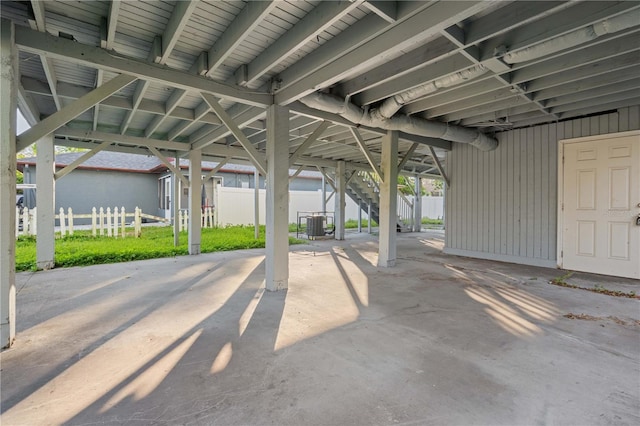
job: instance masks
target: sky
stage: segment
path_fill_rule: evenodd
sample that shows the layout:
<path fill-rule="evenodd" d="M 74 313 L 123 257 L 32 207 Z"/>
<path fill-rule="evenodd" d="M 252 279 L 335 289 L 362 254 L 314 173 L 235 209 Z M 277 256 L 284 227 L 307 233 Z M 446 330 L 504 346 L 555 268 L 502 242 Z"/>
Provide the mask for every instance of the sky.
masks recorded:
<path fill-rule="evenodd" d="M 18 135 L 30 128 L 30 127 L 26 120 L 22 115 L 19 109 L 17 111 L 17 132 L 16 132 Z"/>

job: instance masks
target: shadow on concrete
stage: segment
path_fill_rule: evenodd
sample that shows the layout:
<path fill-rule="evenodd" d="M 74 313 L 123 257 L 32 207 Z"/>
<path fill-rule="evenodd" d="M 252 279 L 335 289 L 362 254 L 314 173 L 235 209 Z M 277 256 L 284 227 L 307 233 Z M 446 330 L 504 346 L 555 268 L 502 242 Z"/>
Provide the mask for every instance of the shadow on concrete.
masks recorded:
<path fill-rule="evenodd" d="M 73 334 L 59 336 L 61 346 L 65 340 L 72 339 L 74 334 L 84 334 L 102 324 L 116 318 L 123 319 L 118 325 L 108 330 L 104 330 L 92 340 L 84 344 L 81 351 L 70 358 L 51 366 L 47 365 L 46 373 L 31 380 L 21 380 L 19 388 L 3 389 L 2 412 L 5 412 L 43 386 L 48 383 L 107 343 L 115 337 L 124 333 L 131 327 L 171 301 L 175 297 L 187 291 L 220 268 L 225 267 L 221 262 L 187 281 L 176 281 L 174 286 L 159 297 L 153 297 L 154 301 L 149 304 L 150 295 L 156 290 L 153 286 L 135 298 L 114 306 L 100 314 L 89 316 L 90 321 L 80 321 L 69 331 Z M 101 286 L 97 290 L 89 292 L 78 298 L 71 298 L 45 311 L 44 315 L 39 312 L 39 325 L 51 319 L 75 310 L 79 306 L 95 306 L 105 299 L 109 294 L 120 292 L 135 284 L 129 281 L 119 280 L 114 282 L 112 286 Z M 36 359 L 47 359 L 46 352 L 55 349 L 48 347 L 39 352 L 35 351 L 29 355 Z M 33 322 L 30 327 L 38 327 Z"/>
<path fill-rule="evenodd" d="M 113 418 L 112 413 L 131 413 L 131 418 L 123 418 L 116 414 L 119 419 L 125 421 L 147 422 L 154 419 L 143 416 L 144 410 L 140 411 L 138 406 L 143 399 L 145 406 L 159 407 L 167 397 L 177 391 L 183 391 L 194 383 L 208 382 L 207 392 L 225 392 L 217 383 L 216 375 L 224 375 L 226 369 L 251 361 L 243 358 L 243 349 L 249 347 L 252 353 L 256 352 L 268 357 L 272 354 L 286 297 L 286 291 L 274 293 L 263 291 L 264 260 L 250 274 L 220 309 L 192 327 L 185 333 L 90 405 L 68 420 L 70 424 L 90 422 L 100 417 Z M 239 335 L 239 325 L 243 308 L 251 307 L 253 300 L 257 300 L 244 331 Z M 207 394 L 198 394 L 188 403 L 195 405 Z M 182 422 L 181 416 L 175 416 L 171 421 Z M 152 387 L 148 386 L 149 382 L 153 383 Z"/>
<path fill-rule="evenodd" d="M 435 240 L 430 244 L 421 236 L 400 238 L 397 268 L 374 267 L 376 246 L 369 241 L 320 242 L 292 250 L 290 260 L 292 274 L 287 292 L 263 293 L 263 262 L 253 261 L 251 271 L 240 279 L 233 275 L 239 265 L 220 261 L 216 270 L 199 275 L 160 301 L 146 306 L 147 288 L 136 301 L 142 306 L 135 323 L 127 321 L 93 342 L 92 354 L 56 367 L 48 374 L 22 384 L 16 376 L 6 385 L 19 385 L 20 395 L 7 398 L 13 405 L 3 408 L 6 422 L 48 419 L 51 423 L 190 424 L 502 424 L 626 422 L 635 424 L 638 392 L 628 372 L 637 362 L 637 329 L 616 328 L 614 336 L 599 324 L 578 323 L 562 318 L 564 312 L 596 306 L 634 313 L 634 301 L 610 302 L 599 295 L 570 293 L 525 276 L 543 276 L 553 272 L 528 268 L 518 274 L 514 266 L 442 255 Z M 27 369 L 36 362 L 14 357 L 6 369 Z M 74 376 L 68 371 L 81 362 L 85 368 Z M 227 285 L 226 293 L 218 293 L 216 288 Z"/>

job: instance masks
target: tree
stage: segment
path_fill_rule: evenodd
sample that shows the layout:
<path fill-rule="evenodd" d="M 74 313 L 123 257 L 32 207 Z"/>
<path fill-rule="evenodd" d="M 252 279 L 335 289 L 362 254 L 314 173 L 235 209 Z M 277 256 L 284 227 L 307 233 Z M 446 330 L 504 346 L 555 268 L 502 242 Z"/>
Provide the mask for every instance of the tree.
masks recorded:
<path fill-rule="evenodd" d="M 415 178 L 408 178 L 403 175 L 398 175 L 398 189 L 402 194 L 407 195 L 412 195 L 414 194 L 413 190 L 415 185 Z M 425 195 L 425 189 L 421 186 L 421 195 Z"/>

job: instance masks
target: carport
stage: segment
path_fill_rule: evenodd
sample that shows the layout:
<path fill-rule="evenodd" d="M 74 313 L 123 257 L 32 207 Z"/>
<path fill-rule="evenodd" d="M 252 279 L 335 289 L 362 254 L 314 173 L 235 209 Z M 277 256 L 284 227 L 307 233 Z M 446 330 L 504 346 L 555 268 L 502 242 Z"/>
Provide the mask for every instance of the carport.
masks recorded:
<path fill-rule="evenodd" d="M 190 194 L 199 193 L 202 159 L 253 165 L 267 180 L 267 242 L 262 279 L 268 291 L 287 290 L 291 274 L 303 273 L 290 259 L 287 247 L 288 170 L 320 169 L 335 188 L 336 240 L 344 240 L 344 197 L 359 195 L 352 187 L 364 173 L 379 186 L 379 235 L 374 264 L 385 269 L 396 266 L 397 175 L 443 178 L 447 186 L 445 253 L 545 267 L 561 267 L 640 278 L 640 158 L 639 3 L 631 2 L 352 1 L 348 2 L 290 1 L 230 2 L 182 1 L 127 1 L 79 2 L 35 1 L 27 2 L 1 2 L 0 144 L 0 301 L 2 347 L 11 347 L 17 334 L 14 247 L 15 155 L 33 143 L 37 144 L 38 266 L 47 270 L 54 264 L 54 183 L 82 162 L 56 173 L 53 167 L 54 145 L 87 148 L 84 160 L 103 149 L 155 155 L 180 176 L 170 158 L 189 158 Z M 200 254 L 199 199 L 191 197 L 190 254 Z M 16 136 L 16 107 L 33 127 Z M 400 257 L 425 256 L 409 244 Z M 271 304 L 285 297 L 275 294 Z"/>

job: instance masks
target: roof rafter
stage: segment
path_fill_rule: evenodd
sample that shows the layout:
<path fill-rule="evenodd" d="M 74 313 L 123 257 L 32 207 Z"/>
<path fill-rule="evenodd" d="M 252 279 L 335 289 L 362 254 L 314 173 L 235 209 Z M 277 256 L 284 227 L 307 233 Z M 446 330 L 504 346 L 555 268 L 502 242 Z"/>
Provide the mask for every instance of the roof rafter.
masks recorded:
<path fill-rule="evenodd" d="M 215 112 L 228 129 L 229 129 L 247 152 L 250 158 L 259 172 L 265 176 L 267 175 L 266 170 L 266 162 L 264 156 L 260 154 L 247 138 L 229 114 L 224 110 L 215 97 L 209 94 L 203 93 L 202 96 L 203 98 Z"/>
<path fill-rule="evenodd" d="M 215 71 L 234 50 L 237 46 L 241 44 L 252 31 L 259 25 L 263 18 L 270 14 L 272 10 L 276 7 L 277 3 L 273 1 L 259 1 L 257 2 L 247 2 L 245 6 L 234 20 L 230 24 L 227 29 L 216 42 L 208 51 L 208 69 L 206 74 L 209 78 Z"/>
<path fill-rule="evenodd" d="M 330 85 L 358 71 L 375 65 L 385 58 L 402 49 L 411 49 L 434 35 L 439 31 L 479 12 L 490 6 L 490 2 L 474 1 L 476 2 L 443 2 L 432 4 L 424 10 L 393 26 L 379 36 L 361 45 L 347 55 L 335 56 L 331 62 L 290 86 L 277 92 L 275 96 L 276 103 L 286 105 L 314 91 L 319 87 Z"/>
<path fill-rule="evenodd" d="M 165 65 L 190 17 L 197 5 L 197 1 L 187 0 L 177 2 L 175 7 L 163 34 L 160 38 L 156 37 L 154 44 L 149 55 L 149 59 L 159 64 Z M 167 110 L 165 114 L 154 117 L 144 133 L 148 136 L 154 132 L 178 104 L 181 99 L 186 95 L 186 89 L 175 89 L 174 92 L 176 102 L 171 105 L 172 97 L 167 103 Z M 139 82 L 134 95 L 134 107 L 128 112 L 120 132 L 124 134 L 137 110 L 138 105 L 148 89 L 150 84 L 145 80 Z M 156 49 L 161 53 L 157 57 Z M 181 92 L 176 95 L 175 92 Z"/>
<path fill-rule="evenodd" d="M 170 85 L 183 89 L 208 93 L 237 102 L 265 107 L 273 103 L 273 96 L 267 93 L 242 89 L 185 72 L 116 55 L 103 49 L 85 45 L 62 38 L 20 27 L 16 27 L 16 43 L 22 51 L 38 54 L 43 53 L 49 56 L 89 67 L 100 68 L 111 71 L 133 75 L 138 78 Z"/>
<path fill-rule="evenodd" d="M 16 147 L 17 151 L 20 151 L 68 122 L 104 99 L 136 80 L 133 76 L 122 74 L 105 84 L 73 102 L 62 109 L 43 120 L 21 134 L 17 138 Z"/>
<path fill-rule="evenodd" d="M 296 51 L 318 34 L 325 30 L 361 4 L 363 0 L 357 0 L 352 2 L 344 1 L 336 1 L 322 2 L 306 15 L 297 23 L 261 53 L 247 65 L 247 79 L 246 84 L 248 85 L 256 81 L 273 67 Z"/>
<path fill-rule="evenodd" d="M 56 87 L 58 79 L 54 67 L 52 60 L 44 55 L 40 55 L 41 64 L 48 83 L 51 89 L 51 93 L 57 110 L 62 109 L 62 104 L 56 91 Z M 31 5 L 34 16 L 34 21 L 30 21 L 31 27 L 41 32 L 46 32 L 45 7 L 45 2 L 42 1 L 32 0 Z"/>
<path fill-rule="evenodd" d="M 374 13 L 376 14 L 386 21 L 390 23 L 394 23 L 397 19 L 398 14 L 397 11 L 397 1 L 389 1 L 369 0 L 364 3 L 364 6 Z"/>

